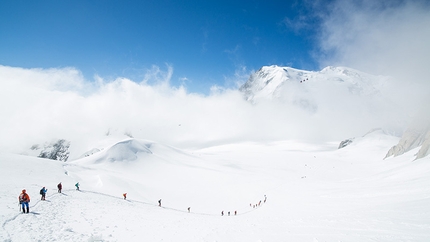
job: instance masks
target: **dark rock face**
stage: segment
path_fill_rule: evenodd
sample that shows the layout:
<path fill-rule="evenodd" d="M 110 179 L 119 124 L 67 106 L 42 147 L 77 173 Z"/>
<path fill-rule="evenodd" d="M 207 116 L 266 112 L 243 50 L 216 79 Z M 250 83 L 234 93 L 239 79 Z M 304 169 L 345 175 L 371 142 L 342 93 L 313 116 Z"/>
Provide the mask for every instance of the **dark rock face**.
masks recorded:
<path fill-rule="evenodd" d="M 65 163 L 69 157 L 69 153 L 70 142 L 63 139 L 61 139 L 53 143 L 46 145 L 39 155 L 38 157 L 43 158 L 45 158 L 55 160 L 64 161 Z"/>
<path fill-rule="evenodd" d="M 353 139 L 349 139 L 345 140 L 341 142 L 340 143 L 338 149 L 339 149 L 343 148 L 347 146 L 353 142 Z"/>

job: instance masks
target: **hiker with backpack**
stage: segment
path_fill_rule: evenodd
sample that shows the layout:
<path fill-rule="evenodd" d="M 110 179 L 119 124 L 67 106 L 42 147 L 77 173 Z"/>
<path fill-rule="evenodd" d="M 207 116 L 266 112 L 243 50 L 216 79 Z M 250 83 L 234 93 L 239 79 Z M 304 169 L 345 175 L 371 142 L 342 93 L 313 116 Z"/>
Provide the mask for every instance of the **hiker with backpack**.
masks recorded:
<path fill-rule="evenodd" d="M 44 187 L 40 190 L 41 200 L 45 200 L 46 192 L 47 194 L 47 189 Z"/>
<path fill-rule="evenodd" d="M 29 213 L 29 206 L 30 198 L 28 194 L 27 194 L 25 189 L 23 189 L 21 194 L 19 196 L 19 202 L 22 208 L 23 213 Z M 26 211 L 25 209 L 26 207 Z"/>
<path fill-rule="evenodd" d="M 58 190 L 58 193 L 61 193 L 62 191 L 62 186 L 61 181 L 57 186 Z"/>

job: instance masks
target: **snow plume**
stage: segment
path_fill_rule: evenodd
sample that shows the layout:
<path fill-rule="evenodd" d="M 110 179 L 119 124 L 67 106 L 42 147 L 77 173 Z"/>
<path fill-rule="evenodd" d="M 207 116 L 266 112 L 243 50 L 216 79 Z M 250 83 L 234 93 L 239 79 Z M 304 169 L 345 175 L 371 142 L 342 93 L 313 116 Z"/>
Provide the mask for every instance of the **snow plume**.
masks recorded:
<path fill-rule="evenodd" d="M 430 13 L 430 5 L 428 1 L 380 1 L 362 0 L 360 1 L 335 1 L 324 7 L 324 11 L 318 11 L 318 16 L 321 21 L 321 31 L 319 37 L 320 46 L 323 53 L 320 57 L 322 67 L 329 65 L 343 65 L 377 75 L 393 76 L 390 93 L 394 104 L 403 115 L 413 117 L 430 111 L 430 97 L 429 93 L 430 87 L 430 69 L 428 65 L 430 58 Z"/>

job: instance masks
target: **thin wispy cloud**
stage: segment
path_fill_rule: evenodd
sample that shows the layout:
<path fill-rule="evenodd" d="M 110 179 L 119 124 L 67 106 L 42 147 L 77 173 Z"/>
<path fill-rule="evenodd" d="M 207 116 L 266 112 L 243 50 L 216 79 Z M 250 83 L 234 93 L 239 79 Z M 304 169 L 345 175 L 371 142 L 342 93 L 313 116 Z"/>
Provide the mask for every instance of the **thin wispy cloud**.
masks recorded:
<path fill-rule="evenodd" d="M 291 30 L 295 32 L 296 33 L 306 30 L 312 26 L 309 24 L 309 20 L 307 16 L 303 15 L 300 15 L 295 18 L 296 19 L 292 19 L 289 17 L 285 17 L 283 21 L 282 22 L 286 27 L 286 28 Z"/>
<path fill-rule="evenodd" d="M 165 71 L 161 70 L 159 66 L 155 65 L 152 65 L 151 69 L 148 69 L 142 81 L 143 83 L 154 82 L 158 84 L 162 83 L 167 84 L 169 83 L 173 74 L 173 66 L 169 64 L 166 64 L 167 71 Z"/>

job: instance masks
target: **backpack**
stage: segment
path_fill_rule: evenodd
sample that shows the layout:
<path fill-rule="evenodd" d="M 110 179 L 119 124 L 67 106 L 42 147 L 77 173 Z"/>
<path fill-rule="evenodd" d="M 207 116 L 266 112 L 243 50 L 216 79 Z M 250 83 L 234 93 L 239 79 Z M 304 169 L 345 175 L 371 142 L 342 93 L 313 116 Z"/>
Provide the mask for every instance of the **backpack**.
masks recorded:
<path fill-rule="evenodd" d="M 19 200 L 20 204 L 24 203 L 25 202 L 29 202 L 30 200 L 28 195 L 23 193 L 21 193 L 19 197 Z"/>
<path fill-rule="evenodd" d="M 44 192 L 42 188 L 40 191 L 40 195 L 43 195 Z"/>

